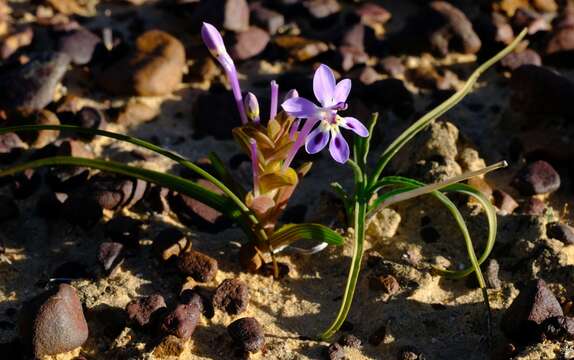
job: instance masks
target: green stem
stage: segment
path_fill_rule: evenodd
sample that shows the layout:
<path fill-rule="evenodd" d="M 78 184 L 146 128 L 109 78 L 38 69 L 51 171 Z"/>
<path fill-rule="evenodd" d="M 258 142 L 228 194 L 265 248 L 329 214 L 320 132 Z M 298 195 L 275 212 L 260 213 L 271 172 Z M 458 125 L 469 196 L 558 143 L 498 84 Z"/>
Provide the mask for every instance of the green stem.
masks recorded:
<path fill-rule="evenodd" d="M 355 231 L 354 236 L 354 247 L 351 265 L 340 309 L 334 321 L 325 332 L 324 331 L 319 337 L 323 340 L 329 341 L 340 328 L 347 317 L 350 310 L 360 271 L 362 259 L 365 236 L 365 222 L 367 203 L 362 199 L 357 199 L 354 211 L 354 227 Z"/>

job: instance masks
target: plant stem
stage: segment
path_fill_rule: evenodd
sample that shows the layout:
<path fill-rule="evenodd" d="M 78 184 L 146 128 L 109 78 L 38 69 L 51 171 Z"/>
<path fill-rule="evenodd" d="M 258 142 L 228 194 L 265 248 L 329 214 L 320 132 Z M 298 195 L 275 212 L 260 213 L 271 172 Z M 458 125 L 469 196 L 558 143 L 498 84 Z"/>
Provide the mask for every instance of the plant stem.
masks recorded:
<path fill-rule="evenodd" d="M 341 306 L 336 318 L 326 331 L 321 334 L 320 338 L 327 341 L 331 339 L 334 334 L 338 331 L 347 317 L 350 310 L 360 271 L 362 259 L 365 236 L 365 227 L 364 229 L 367 204 L 365 200 L 360 196 L 355 203 L 354 216 L 354 247 L 351 265 Z"/>

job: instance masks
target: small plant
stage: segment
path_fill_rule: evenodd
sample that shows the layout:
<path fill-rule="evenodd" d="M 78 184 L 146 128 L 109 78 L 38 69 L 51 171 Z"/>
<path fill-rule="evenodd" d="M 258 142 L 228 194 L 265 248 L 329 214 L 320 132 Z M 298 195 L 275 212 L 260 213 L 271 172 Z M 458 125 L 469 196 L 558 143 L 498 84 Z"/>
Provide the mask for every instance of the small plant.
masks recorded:
<path fill-rule="evenodd" d="M 290 91 L 281 105 L 283 111 L 278 112 L 278 85 L 271 81 L 271 108 L 268 120 L 262 122 L 257 98 L 249 92 L 244 98 L 239 85 L 235 64 L 227 52 L 220 33 L 211 24 L 204 24 L 201 33 L 204 43 L 226 72 L 242 122 L 233 132 L 235 139 L 251 158 L 253 185 L 250 190 L 244 189 L 235 181 L 220 159 L 214 153 L 209 156 L 214 173 L 207 172 L 192 162 L 172 152 L 142 140 L 121 134 L 72 126 L 17 126 L 0 129 L 0 133 L 48 129 L 57 130 L 71 130 L 104 136 L 141 146 L 171 159 L 211 182 L 222 191 L 222 196 L 200 186 L 194 182 L 177 176 L 109 161 L 60 156 L 36 160 L 0 171 L 0 176 L 10 175 L 25 169 L 51 165 L 69 165 L 84 166 L 140 178 L 188 195 L 223 213 L 242 228 L 257 254 L 268 253 L 272 256 L 276 277 L 277 268 L 273 254 L 299 239 L 315 239 L 331 245 L 342 245 L 343 237 L 333 230 L 318 224 L 288 224 L 277 229 L 277 223 L 296 187 L 311 167 L 311 163 L 306 163 L 296 169 L 291 167 L 293 159 L 302 147 L 310 154 L 317 153 L 329 145 L 329 152 L 336 162 L 349 165 L 354 174 L 354 189 L 347 191 L 338 183 L 331 184 L 342 199 L 353 230 L 354 252 L 341 306 L 333 323 L 319 337 L 328 341 L 339 329 L 348 315 L 360 271 L 367 220 L 381 209 L 402 201 L 428 194 L 435 197 L 446 206 L 455 219 L 463 235 L 471 266 L 462 270 L 435 269 L 439 274 L 452 278 L 460 278 L 475 272 L 488 308 L 488 297 L 480 266 L 489 256 L 495 241 L 497 224 L 495 210 L 488 200 L 477 190 L 461 182 L 467 179 L 506 166 L 505 161 L 438 183 L 428 185 L 412 179 L 396 176 L 381 176 L 386 167 L 399 150 L 424 128 L 459 102 L 471 91 L 479 76 L 491 66 L 512 51 L 525 35 L 525 30 L 510 45 L 478 68 L 467 81 L 463 88 L 411 125 L 380 154 L 373 169 L 367 165 L 371 138 L 378 116 L 374 113 L 367 128 L 357 119 L 340 115 L 347 107 L 346 101 L 351 89 L 351 81 L 347 79 L 336 82 L 333 72 L 325 65 L 319 65 L 313 79 L 313 91 L 320 105 L 299 96 L 295 90 Z M 486 245 L 480 257 L 476 256 L 470 235 L 461 213 L 445 193 L 458 192 L 475 198 L 485 210 L 489 226 Z M 342 128 L 355 133 L 352 150 L 342 134 Z"/>

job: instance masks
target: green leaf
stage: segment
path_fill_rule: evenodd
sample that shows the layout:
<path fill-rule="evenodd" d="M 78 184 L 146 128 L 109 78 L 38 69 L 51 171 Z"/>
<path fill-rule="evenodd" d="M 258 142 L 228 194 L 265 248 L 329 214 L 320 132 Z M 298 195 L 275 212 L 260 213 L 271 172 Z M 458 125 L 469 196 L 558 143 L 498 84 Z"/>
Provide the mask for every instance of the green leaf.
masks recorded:
<path fill-rule="evenodd" d="M 481 74 L 490 68 L 494 64 L 511 52 L 522 40 L 527 33 L 527 29 L 524 29 L 515 39 L 515 40 L 501 51 L 477 68 L 468 79 L 462 88 L 442 103 L 427 113 L 408 128 L 389 145 L 380 156 L 371 179 L 370 180 L 370 185 L 377 182 L 381 174 L 386 166 L 399 150 L 415 136 L 433 121 L 442 115 L 456 105 L 471 91 Z"/>
<path fill-rule="evenodd" d="M 111 161 L 63 156 L 55 156 L 32 161 L 0 170 L 0 177 L 14 174 L 29 168 L 36 168 L 45 166 L 64 165 L 82 166 L 120 174 L 130 176 L 154 183 L 192 197 L 213 208 L 235 219 L 239 217 L 240 213 L 236 206 L 227 198 L 211 191 L 189 180 L 169 174 L 127 165 Z"/>
<path fill-rule="evenodd" d="M 329 244 L 338 246 L 344 244 L 344 238 L 337 232 L 321 224 L 287 224 L 276 231 L 270 236 L 269 241 L 272 248 L 276 249 L 290 244 L 296 241 L 305 239 L 308 240 L 317 240 L 325 242 Z"/>

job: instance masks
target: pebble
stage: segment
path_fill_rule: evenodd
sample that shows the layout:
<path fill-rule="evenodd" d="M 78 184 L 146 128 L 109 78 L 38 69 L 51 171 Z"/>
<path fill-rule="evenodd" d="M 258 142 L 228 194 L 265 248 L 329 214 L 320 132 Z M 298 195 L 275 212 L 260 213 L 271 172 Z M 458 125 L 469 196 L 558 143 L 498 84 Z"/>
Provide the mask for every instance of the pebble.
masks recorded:
<path fill-rule="evenodd" d="M 399 351 L 397 359 L 400 360 L 425 360 L 426 358 L 424 354 L 417 349 L 411 346 L 406 346 L 402 348 Z"/>
<path fill-rule="evenodd" d="M 249 28 L 250 22 L 250 10 L 247 0 L 209 0 L 201 2 L 199 6 L 194 11 L 192 21 L 199 28 L 202 22 L 207 22 L 213 25 L 218 29 L 227 30 L 234 32 L 240 32 L 245 31 Z"/>
<path fill-rule="evenodd" d="M 213 318 L 215 314 L 213 303 L 213 291 L 209 289 L 199 286 L 195 286 L 191 289 L 184 289 L 180 294 L 180 303 L 187 304 L 196 303 L 204 316 L 209 319 Z"/>
<path fill-rule="evenodd" d="M 260 54 L 267 46 L 270 40 L 270 36 L 267 32 L 256 26 L 252 26 L 245 31 L 235 34 L 235 42 L 231 50 L 231 55 L 234 59 L 241 60 L 246 60 Z"/>
<path fill-rule="evenodd" d="M 546 48 L 546 53 L 550 55 L 557 54 L 574 50 L 574 4 L 569 2 L 565 7 L 559 19 L 556 23 L 553 29 L 553 32 Z"/>
<path fill-rule="evenodd" d="M 107 174 L 103 173 L 99 173 L 91 178 L 88 187 L 88 193 L 105 209 L 112 210 L 116 210 L 122 207 L 130 207 L 140 200 L 144 196 L 147 183 L 142 180 Z"/>
<path fill-rule="evenodd" d="M 48 355 L 54 355 L 72 350 L 82 345 L 88 339 L 88 326 L 82 310 L 82 305 L 74 288 L 66 284 L 60 284 L 57 293 L 49 297 L 41 306 L 34 322 L 33 339 L 33 343 L 34 355 L 39 358 Z"/>
<path fill-rule="evenodd" d="M 526 343 L 539 340 L 540 332 L 540 325 L 546 320 L 552 317 L 559 316 L 563 316 L 563 312 L 559 302 L 554 295 L 548 288 L 544 280 L 539 279 L 531 281 L 520 291 L 519 295 L 515 298 L 510 306 L 505 312 L 502 318 L 501 327 L 507 337 L 519 343 Z"/>
<path fill-rule="evenodd" d="M 191 250 L 180 255 L 178 259 L 177 265 L 180 271 L 184 274 L 191 277 L 195 280 L 201 282 L 208 282 L 214 279 L 218 270 L 218 264 L 216 259 L 195 250 Z"/>
<path fill-rule="evenodd" d="M 310 0 L 304 2 L 304 5 L 307 9 L 311 16 L 317 19 L 322 19 L 337 13 L 341 10 L 341 7 L 337 0 Z"/>
<path fill-rule="evenodd" d="M 249 317 L 245 317 L 232 322 L 227 328 L 229 334 L 236 344 L 242 348 L 242 349 L 251 353 L 255 353 L 261 350 L 265 344 L 265 337 L 263 331 L 263 329 L 260 324 L 255 318 Z"/>
<path fill-rule="evenodd" d="M 216 210 L 189 196 L 181 194 L 177 194 L 171 199 L 170 204 L 172 209 L 183 222 L 195 225 L 199 229 L 203 231 L 218 232 L 224 230 L 229 224 L 229 220 L 224 217 L 223 214 Z M 199 179 L 195 183 L 218 194 L 222 194 L 222 191 L 210 182 L 204 179 Z"/>
<path fill-rule="evenodd" d="M 260 269 L 263 264 L 263 260 L 260 254 L 256 250 L 254 245 L 250 243 L 246 244 L 242 244 L 239 253 L 239 260 L 241 265 L 243 269 L 251 273 L 255 273 Z"/>
<path fill-rule="evenodd" d="M 168 261 L 173 258 L 177 257 L 184 251 L 191 246 L 191 242 L 187 238 L 179 229 L 173 228 L 168 228 L 161 231 L 154 240 L 152 246 L 152 250 L 158 258 L 164 261 Z"/>
<path fill-rule="evenodd" d="M 96 69 L 95 78 L 100 86 L 105 90 L 113 94 L 120 95 L 157 96 L 169 94 L 178 88 L 181 82 L 186 62 L 185 49 L 180 41 L 168 33 L 158 30 L 150 30 L 137 37 L 135 49 L 125 56 L 110 65 Z"/>
<path fill-rule="evenodd" d="M 73 63 L 77 65 L 84 65 L 90 62 L 96 46 L 100 43 L 100 38 L 89 30 L 82 28 L 59 34 L 58 43 L 58 49 L 59 51 L 68 55 Z"/>
<path fill-rule="evenodd" d="M 514 198 L 507 193 L 496 188 L 493 192 L 494 204 L 500 211 L 503 215 L 507 215 L 512 214 L 519 205 L 514 199 Z"/>
<path fill-rule="evenodd" d="M 402 62 L 400 58 L 393 56 L 387 56 L 381 60 L 381 65 L 384 71 L 388 74 L 395 78 L 404 76 L 406 69 Z"/>
<path fill-rule="evenodd" d="M 556 239 L 568 245 L 574 244 L 574 228 L 567 224 L 556 222 L 551 222 L 546 225 L 546 233 L 548 238 Z"/>
<path fill-rule="evenodd" d="M 519 171 L 513 182 L 514 187 L 519 190 L 522 195 L 532 195 L 550 193 L 559 189 L 561 182 L 560 176 L 552 166 L 547 161 L 539 160 L 529 164 Z"/>
<path fill-rule="evenodd" d="M 328 51 L 329 47 L 326 43 L 318 40 L 310 39 L 295 35 L 281 35 L 274 38 L 275 44 L 279 47 L 285 49 L 291 57 L 298 61 L 303 62 L 316 57 L 319 55 Z"/>
<path fill-rule="evenodd" d="M 32 43 L 34 36 L 34 32 L 32 26 L 17 26 L 8 34 L 2 34 L 2 41 L 0 44 L 0 58 L 4 60 L 8 59 L 20 49 L 26 47 Z M 4 19 L 0 19 L 0 34 L 2 33 L 3 23 L 2 23 Z M 0 17 L 4 17 L 1 14 Z"/>
<path fill-rule="evenodd" d="M 495 289 L 499 289 L 502 287 L 502 283 L 499 277 L 499 271 L 500 267 L 496 259 L 490 259 L 488 262 L 486 269 L 485 275 L 487 284 L 489 288 Z"/>
<path fill-rule="evenodd" d="M 345 353 L 342 345 L 337 342 L 330 344 L 326 349 L 326 355 L 328 360 L 344 360 L 345 358 Z"/>
<path fill-rule="evenodd" d="M 192 303 L 190 304 L 179 304 L 165 316 L 160 326 L 161 332 L 168 335 L 173 335 L 181 339 L 190 339 L 200 319 L 200 309 L 198 303 Z"/>
<path fill-rule="evenodd" d="M 124 245 L 118 242 L 104 242 L 100 244 L 97 258 L 98 262 L 102 265 L 103 269 L 109 274 L 113 274 L 119 267 L 123 262 L 123 256 L 120 256 L 122 252 Z"/>
<path fill-rule="evenodd" d="M 557 341 L 574 340 L 574 318 L 569 317 L 565 316 L 556 316 L 548 319 L 542 324 L 543 332 L 546 338 Z"/>
<path fill-rule="evenodd" d="M 269 34 L 274 35 L 285 23 L 284 16 L 280 13 L 263 6 L 259 1 L 250 5 L 251 13 L 253 17 L 254 22 L 266 30 Z"/>
<path fill-rule="evenodd" d="M 18 158 L 24 151 L 27 147 L 27 146 L 16 133 L 5 133 L 0 135 L 0 163 L 7 163 L 12 162 Z"/>
<path fill-rule="evenodd" d="M 429 4 L 434 11 L 441 15 L 446 24 L 431 34 L 431 43 L 436 51 L 442 56 L 446 56 L 449 52 L 453 37 L 458 39 L 462 44 L 462 51 L 466 54 L 475 54 L 481 49 L 481 43 L 480 39 L 473 29 L 472 24 L 463 12 L 449 3 L 444 1 L 434 1 Z"/>
<path fill-rule="evenodd" d="M 158 294 L 154 294 L 152 295 L 138 298 L 127 304 L 126 309 L 128 316 L 128 318 L 136 324 L 142 327 L 155 321 L 155 317 L 159 315 L 166 307 L 166 304 L 162 295 Z"/>
<path fill-rule="evenodd" d="M 385 31 L 384 28 L 384 24 L 388 22 L 391 18 L 391 13 L 381 6 L 377 4 L 372 2 L 362 3 L 356 8 L 355 12 L 361 18 L 361 23 L 372 28 L 378 38 L 383 36 Z"/>
<path fill-rule="evenodd" d="M 339 52 L 342 58 L 342 68 L 344 71 L 348 71 L 356 65 L 361 64 L 365 64 L 368 60 L 368 56 L 364 49 L 365 27 L 361 24 L 357 24 L 349 29 L 344 35 L 340 46 L 339 47 Z"/>
<path fill-rule="evenodd" d="M 17 110 L 23 112 L 31 112 L 42 109 L 52 102 L 57 87 L 66 72 L 70 60 L 67 55 L 60 53 L 38 53 L 30 56 L 30 61 L 23 65 L 16 66 L 10 69 L 0 69 L 0 81 L 5 89 L 10 89 L 10 91 L 4 91 L 0 93 L 0 108 L 9 111 Z"/>
<path fill-rule="evenodd" d="M 524 50 L 519 52 L 513 52 L 504 57 L 500 62 L 502 66 L 510 70 L 514 70 L 518 68 L 523 65 L 527 65 L 542 66 L 542 61 L 540 55 L 534 50 L 528 48 Z"/>
<path fill-rule="evenodd" d="M 247 284 L 238 279 L 226 279 L 217 288 L 213 297 L 213 301 L 214 307 L 221 309 L 231 315 L 236 315 L 245 311 L 249 303 L 249 290 Z"/>
<path fill-rule="evenodd" d="M 390 275 L 381 275 L 370 278 L 369 286 L 373 290 L 382 291 L 387 294 L 393 295 L 397 294 L 400 290 L 400 284 L 394 276 Z"/>
<path fill-rule="evenodd" d="M 512 27 L 509 23 L 507 17 L 499 13 L 494 12 L 491 16 L 491 21 L 494 33 L 493 37 L 495 41 L 505 44 L 510 44 L 514 39 L 514 33 Z"/>
<path fill-rule="evenodd" d="M 339 339 L 338 343 L 345 347 L 347 347 L 359 349 L 362 347 L 362 341 L 358 338 L 355 336 L 351 334 L 345 334 Z"/>
<path fill-rule="evenodd" d="M 521 205 L 520 210 L 520 212 L 527 215 L 538 216 L 542 215 L 545 211 L 546 207 L 545 203 L 541 200 L 537 198 L 533 197 L 532 197 L 528 199 Z"/>
<path fill-rule="evenodd" d="M 67 198 L 63 205 L 62 213 L 65 219 L 70 223 L 74 225 L 77 225 L 85 229 L 89 229 L 96 225 L 103 217 L 103 210 L 100 204 L 92 198 L 86 195 L 78 193 L 74 193 Z"/>
<path fill-rule="evenodd" d="M 98 130 L 105 129 L 107 123 L 104 114 L 99 110 L 95 108 L 91 107 L 84 107 L 75 114 L 75 121 L 77 126 L 84 128 Z M 91 141 L 96 135 L 85 133 L 78 133 L 76 136 L 86 141 Z"/>
<path fill-rule="evenodd" d="M 107 222 L 105 226 L 105 235 L 115 242 L 121 243 L 127 246 L 137 246 L 141 236 L 143 222 L 140 221 L 127 216 L 118 216 Z"/>
<path fill-rule="evenodd" d="M 33 148 L 39 149 L 53 142 L 58 138 L 60 134 L 60 130 L 39 130 L 30 145 Z M 33 123 L 36 125 L 60 125 L 60 122 L 57 116 L 53 112 L 46 110 L 42 110 L 35 113 L 33 117 Z"/>
<path fill-rule="evenodd" d="M 512 18 L 512 23 L 514 28 L 521 29 L 527 27 L 529 35 L 532 35 L 538 32 L 545 32 L 551 30 L 551 26 L 547 18 L 543 16 L 534 10 L 522 7 L 517 10 Z"/>
<path fill-rule="evenodd" d="M 511 92 L 511 103 L 512 109 L 518 112 L 526 114 L 544 114 L 545 117 L 553 115 L 574 116 L 574 109 L 571 105 L 571 99 L 574 98 L 574 82 L 563 76 L 545 67 L 530 65 L 524 65 L 514 71 L 510 82 Z"/>

